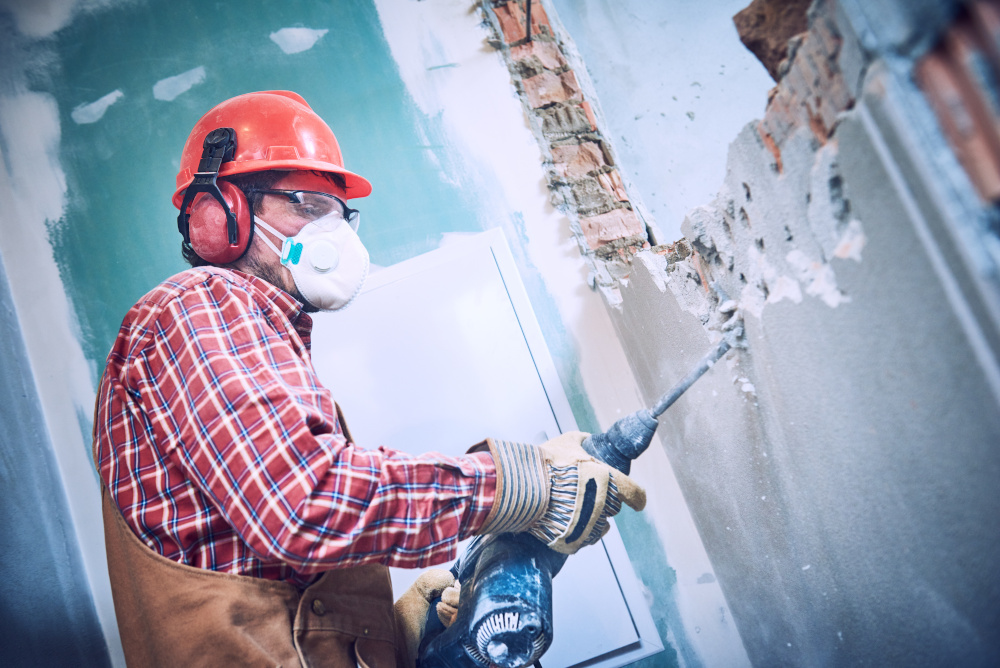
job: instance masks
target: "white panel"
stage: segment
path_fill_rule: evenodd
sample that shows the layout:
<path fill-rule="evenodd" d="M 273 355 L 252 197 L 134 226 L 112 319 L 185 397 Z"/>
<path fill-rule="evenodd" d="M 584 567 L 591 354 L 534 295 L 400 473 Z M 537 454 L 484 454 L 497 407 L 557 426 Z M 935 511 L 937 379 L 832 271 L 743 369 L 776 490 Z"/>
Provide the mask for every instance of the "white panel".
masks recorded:
<path fill-rule="evenodd" d="M 364 448 L 385 447 L 415 453 L 434 451 L 458 455 L 487 436 L 537 443 L 576 426 L 501 232 L 496 230 L 376 272 L 356 302 L 342 312 L 315 316 L 312 358 L 318 374 L 340 404 L 355 441 Z M 596 665 L 622 665 L 659 649 L 659 642 L 642 598 L 615 529 L 605 540 L 610 549 L 589 548 L 569 559 L 554 583 L 555 640 L 541 662 L 547 667 L 570 666 L 602 655 L 608 658 Z M 416 578 L 417 572 L 392 569 L 397 596 Z M 608 551 L 626 562 L 614 569 Z M 631 593 L 631 611 L 623 591 Z"/>

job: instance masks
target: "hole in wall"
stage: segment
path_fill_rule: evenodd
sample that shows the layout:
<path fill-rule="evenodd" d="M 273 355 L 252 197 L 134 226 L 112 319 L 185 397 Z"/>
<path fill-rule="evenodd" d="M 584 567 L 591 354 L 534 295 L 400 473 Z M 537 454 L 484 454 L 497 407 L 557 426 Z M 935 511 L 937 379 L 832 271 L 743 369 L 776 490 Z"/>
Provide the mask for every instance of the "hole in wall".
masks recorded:
<path fill-rule="evenodd" d="M 793 236 L 788 225 L 784 225 L 784 230 L 786 234 L 785 240 L 790 242 L 793 241 Z"/>
<path fill-rule="evenodd" d="M 732 230 L 728 220 L 724 215 L 722 218 L 722 224 L 725 231 L 727 235 L 732 239 Z"/>
<path fill-rule="evenodd" d="M 745 284 L 748 282 L 747 281 L 743 273 L 740 273 L 739 276 L 741 283 Z"/>
<path fill-rule="evenodd" d="M 747 183 L 743 181 L 742 186 L 745 193 L 745 198 L 747 202 L 752 202 L 751 191 Z"/>
<path fill-rule="evenodd" d="M 765 244 L 763 238 L 758 238 L 754 241 L 759 251 L 764 252 L 765 248 Z"/>

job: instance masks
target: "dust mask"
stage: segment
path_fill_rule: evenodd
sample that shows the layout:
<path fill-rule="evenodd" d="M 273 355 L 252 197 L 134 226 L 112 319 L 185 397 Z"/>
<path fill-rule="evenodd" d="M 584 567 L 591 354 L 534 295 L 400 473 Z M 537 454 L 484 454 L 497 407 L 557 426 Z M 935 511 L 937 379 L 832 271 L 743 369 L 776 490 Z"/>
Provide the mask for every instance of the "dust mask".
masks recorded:
<path fill-rule="evenodd" d="M 312 306 L 320 310 L 332 311 L 344 308 L 359 294 L 368 274 L 370 264 L 368 252 L 355 231 L 339 214 L 330 214 L 309 222 L 294 237 L 286 237 L 280 251 L 275 246 L 264 234 L 260 235 L 265 244 L 280 257 L 281 263 L 290 270 L 295 284 L 303 298 Z M 259 217 L 254 216 L 255 223 L 280 238 L 281 234 Z"/>

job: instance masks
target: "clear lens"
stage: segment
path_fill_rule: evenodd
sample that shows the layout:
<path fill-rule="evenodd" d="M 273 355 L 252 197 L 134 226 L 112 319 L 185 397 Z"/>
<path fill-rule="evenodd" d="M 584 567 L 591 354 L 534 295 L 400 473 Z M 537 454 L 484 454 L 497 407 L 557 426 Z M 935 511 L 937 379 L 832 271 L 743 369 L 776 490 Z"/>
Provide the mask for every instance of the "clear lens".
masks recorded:
<path fill-rule="evenodd" d="M 333 215 L 343 220 L 346 206 L 343 202 L 332 196 L 321 193 L 311 192 L 296 192 L 290 194 L 298 201 L 288 201 L 286 206 L 291 214 L 311 222 L 319 218 Z"/>
<path fill-rule="evenodd" d="M 346 203 L 335 196 L 325 193 L 313 191 L 303 191 L 262 189 L 254 192 L 280 196 L 284 198 L 284 205 L 287 213 L 308 222 L 313 222 L 320 219 L 326 218 L 326 222 L 335 225 L 341 222 L 347 222 L 356 233 L 359 225 L 360 215 L 358 211 L 348 207 Z"/>

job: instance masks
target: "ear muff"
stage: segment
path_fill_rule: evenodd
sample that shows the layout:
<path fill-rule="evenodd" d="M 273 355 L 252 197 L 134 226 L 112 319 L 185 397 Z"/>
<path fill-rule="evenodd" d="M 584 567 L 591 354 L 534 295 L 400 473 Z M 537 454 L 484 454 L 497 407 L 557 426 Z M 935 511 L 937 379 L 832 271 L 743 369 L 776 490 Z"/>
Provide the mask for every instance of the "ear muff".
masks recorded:
<path fill-rule="evenodd" d="M 252 216 L 243 192 L 230 183 L 217 180 L 222 164 L 233 160 L 237 146 L 235 130 L 230 127 L 219 127 L 207 133 L 203 142 L 202 156 L 193 180 L 184 191 L 177 222 L 179 231 L 198 256 L 211 263 L 224 264 L 237 260 L 246 252 L 253 235 Z"/>
<path fill-rule="evenodd" d="M 246 197 L 240 189 L 231 183 L 219 180 L 217 186 L 229 210 L 236 220 L 236 243 L 231 243 L 227 212 L 219 201 L 210 193 L 203 192 L 196 194 L 188 211 L 188 231 L 190 244 L 195 253 L 208 262 L 214 264 L 227 264 L 240 258 L 245 252 L 253 238 L 253 224 L 252 217 Z"/>

